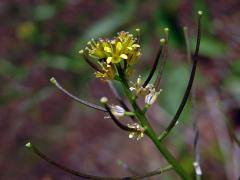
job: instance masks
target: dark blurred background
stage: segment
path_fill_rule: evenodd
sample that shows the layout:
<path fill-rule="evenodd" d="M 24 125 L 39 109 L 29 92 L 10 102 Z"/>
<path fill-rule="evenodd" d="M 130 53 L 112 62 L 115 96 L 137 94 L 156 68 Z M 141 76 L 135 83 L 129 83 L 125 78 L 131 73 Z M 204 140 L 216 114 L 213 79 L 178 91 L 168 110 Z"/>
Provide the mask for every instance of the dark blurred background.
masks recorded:
<path fill-rule="evenodd" d="M 156 169 L 166 163 L 148 138 L 137 141 L 128 139 L 128 134 L 120 130 L 108 119 L 104 118 L 104 113 L 94 111 L 71 100 L 49 83 L 50 77 L 54 76 L 65 87 L 73 93 L 98 105 L 100 97 L 107 96 L 114 103 L 113 96 L 107 84 L 95 78 L 93 72 L 78 53 L 92 37 L 110 37 L 122 30 L 133 32 L 137 28 L 141 28 L 141 43 L 143 55 L 140 62 L 136 67 L 133 80 L 140 74 L 144 77 L 150 68 L 158 48 L 159 40 L 163 35 L 163 27 L 170 27 L 170 42 L 169 55 L 162 82 L 163 91 L 159 97 L 158 105 L 151 106 L 149 117 L 156 130 L 160 133 L 174 115 L 182 97 L 189 76 L 190 66 L 187 60 L 182 27 L 187 26 L 189 30 L 191 44 L 193 51 L 196 37 L 196 14 L 199 9 L 204 12 L 203 21 L 203 32 L 200 53 L 199 65 L 194 90 L 196 97 L 194 106 L 189 102 L 172 134 L 164 142 L 189 173 L 194 174 L 193 164 L 193 119 L 197 117 L 200 134 L 200 151 L 203 179 L 233 180 L 240 176 L 240 149 L 234 139 L 240 136 L 240 6 L 240 0 L 195 0 L 146 0 L 142 1 L 98 0 L 0 0 L 0 160 L 0 179 L 7 180 L 17 179 L 66 180 L 75 178 L 53 167 L 26 150 L 24 144 L 29 141 L 35 143 L 40 149 L 59 162 L 74 169 L 98 175 L 111 176 L 124 176 L 132 174 L 116 162 L 121 161 L 125 163 L 137 173 Z M 168 172 L 160 176 L 150 179 L 180 179 L 174 172 Z"/>

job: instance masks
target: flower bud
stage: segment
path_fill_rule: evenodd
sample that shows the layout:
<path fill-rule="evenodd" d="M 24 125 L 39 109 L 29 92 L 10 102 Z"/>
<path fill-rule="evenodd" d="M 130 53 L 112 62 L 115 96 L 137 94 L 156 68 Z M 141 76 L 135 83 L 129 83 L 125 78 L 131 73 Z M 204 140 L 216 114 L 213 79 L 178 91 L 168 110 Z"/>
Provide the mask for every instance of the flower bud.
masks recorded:
<path fill-rule="evenodd" d="M 115 106 L 111 106 L 111 111 L 114 116 L 118 118 L 121 117 L 123 117 L 125 113 L 125 109 L 120 106 L 116 105 Z"/>
<path fill-rule="evenodd" d="M 100 102 L 104 104 L 108 102 L 108 101 L 107 97 L 102 97 L 100 100 Z"/>

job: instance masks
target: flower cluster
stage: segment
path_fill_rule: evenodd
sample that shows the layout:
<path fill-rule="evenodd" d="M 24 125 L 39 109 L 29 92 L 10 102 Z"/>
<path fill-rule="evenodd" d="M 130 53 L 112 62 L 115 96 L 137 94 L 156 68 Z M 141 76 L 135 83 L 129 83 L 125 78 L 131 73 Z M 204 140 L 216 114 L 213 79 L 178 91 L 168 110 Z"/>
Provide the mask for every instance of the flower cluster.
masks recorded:
<path fill-rule="evenodd" d="M 134 38 L 133 35 L 128 32 L 122 31 L 117 34 L 117 36 L 112 39 L 99 39 L 96 41 L 93 39 L 89 41 L 87 46 L 84 51 L 82 50 L 81 49 L 80 53 L 84 53 L 85 57 L 89 60 L 97 61 L 100 67 L 99 68 L 95 74 L 97 78 L 100 78 L 104 80 L 109 80 L 114 79 L 117 73 L 116 70 L 116 65 L 123 65 L 126 70 L 126 71 L 130 72 L 131 68 L 131 66 L 137 63 L 141 54 L 140 50 L 140 46 L 137 42 L 137 38 Z"/>
<path fill-rule="evenodd" d="M 119 32 L 114 38 L 110 39 L 99 38 L 97 41 L 93 39 L 87 43 L 87 45 L 84 50 L 79 51 L 83 56 L 87 63 L 96 70 L 95 76 L 103 80 L 118 80 L 122 82 L 124 78 L 127 81 L 129 80 L 129 76 L 132 71 L 132 66 L 138 62 L 141 55 L 140 47 L 139 43 L 140 39 L 139 29 L 135 29 L 138 34 L 136 39 L 131 33 L 123 31 Z M 128 82 L 125 84 L 128 89 L 127 91 L 137 98 L 138 97 L 145 97 L 145 102 L 144 111 L 148 109 L 156 100 L 161 90 L 157 89 L 154 84 L 149 83 L 155 71 L 160 58 L 162 53 L 163 48 L 166 42 L 166 38 L 160 38 L 160 48 L 154 62 L 153 67 L 148 77 L 143 83 L 140 75 L 136 83 L 132 83 L 132 87 L 129 87 Z M 101 102 L 105 107 L 108 112 L 108 117 L 115 120 L 113 121 L 121 128 L 130 132 L 129 138 L 141 139 L 144 134 L 144 130 L 141 123 L 136 121 L 132 124 L 124 125 L 120 122 L 118 120 L 124 116 L 135 116 L 134 112 L 130 112 L 126 109 L 126 105 L 120 100 L 121 105 L 125 105 L 123 107 L 116 105 L 107 105 L 107 99 L 103 98 Z"/>

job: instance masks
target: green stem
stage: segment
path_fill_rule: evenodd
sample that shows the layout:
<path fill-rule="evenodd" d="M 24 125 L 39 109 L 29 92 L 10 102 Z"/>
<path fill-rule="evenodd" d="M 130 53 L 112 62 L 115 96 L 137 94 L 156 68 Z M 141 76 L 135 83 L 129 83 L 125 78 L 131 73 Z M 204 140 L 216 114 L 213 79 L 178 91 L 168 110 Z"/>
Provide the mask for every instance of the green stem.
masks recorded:
<path fill-rule="evenodd" d="M 135 116 L 135 113 L 133 112 L 126 111 L 124 114 L 128 116 Z"/>
<path fill-rule="evenodd" d="M 161 141 L 167 136 L 174 127 L 176 124 L 186 104 L 191 91 L 191 90 L 194 80 L 196 72 L 199 51 L 201 38 L 201 20 L 202 12 L 200 11 L 198 11 L 198 26 L 197 39 L 196 46 L 194 54 L 192 58 L 193 63 L 192 65 L 190 77 L 185 91 L 184 95 L 177 111 L 167 128 L 159 135 L 158 139 Z"/>
<path fill-rule="evenodd" d="M 143 114 L 145 114 L 150 106 L 147 104 L 145 104 L 143 110 L 142 109 Z"/>
<path fill-rule="evenodd" d="M 121 80 L 122 85 L 127 96 L 133 108 L 138 121 L 146 130 L 145 132 L 148 136 L 153 142 L 158 149 L 165 158 L 172 166 L 175 171 L 185 180 L 190 180 L 191 178 L 185 171 L 182 167 L 177 161 L 163 144 L 158 140 L 157 135 L 154 131 L 150 124 L 146 118 L 144 114 L 138 105 L 136 101 L 136 99 L 134 99 L 132 93 L 130 92 L 128 84 L 125 78 L 124 74 L 121 69 L 118 69 L 119 73 L 119 76 Z"/>
<path fill-rule="evenodd" d="M 97 176 L 81 172 L 71 169 L 53 160 L 46 155 L 42 152 L 36 147 L 29 142 L 25 146 L 34 153 L 42 159 L 49 163 L 50 164 L 64 171 L 65 172 L 75 176 L 83 179 L 100 180 L 136 180 L 161 174 L 172 169 L 172 166 L 170 165 L 167 166 L 159 169 L 160 170 L 155 170 L 144 174 L 142 175 L 133 176 L 123 177 L 105 177 Z"/>
<path fill-rule="evenodd" d="M 162 143 L 158 141 L 157 134 L 156 134 L 151 126 L 144 115 L 139 107 L 136 102 L 135 100 L 132 104 L 133 107 L 135 111 L 136 115 L 136 116 L 139 120 L 144 128 L 146 129 L 146 133 L 153 142 L 158 149 L 168 162 L 172 165 L 175 170 L 182 178 L 187 180 L 192 178 L 189 177 L 189 176 L 177 161 L 171 154 L 168 150 Z"/>

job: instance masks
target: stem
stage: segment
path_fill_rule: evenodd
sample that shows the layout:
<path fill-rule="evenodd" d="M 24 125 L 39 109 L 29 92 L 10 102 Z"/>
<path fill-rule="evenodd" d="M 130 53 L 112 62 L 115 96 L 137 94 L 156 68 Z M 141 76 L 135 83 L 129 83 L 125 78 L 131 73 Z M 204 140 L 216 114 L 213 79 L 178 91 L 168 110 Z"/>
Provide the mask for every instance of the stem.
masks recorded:
<path fill-rule="evenodd" d="M 163 51 L 163 48 L 166 42 L 166 41 L 164 38 L 160 40 L 160 46 L 156 57 L 155 58 L 154 63 L 150 72 L 147 78 L 143 84 L 142 87 L 145 88 L 151 80 L 155 72 L 161 56 Z"/>
<path fill-rule="evenodd" d="M 192 179 L 189 176 L 177 161 L 171 154 L 168 150 L 162 143 L 158 141 L 157 135 L 154 131 L 144 115 L 139 107 L 136 102 L 137 101 L 133 101 L 132 104 L 133 107 L 135 111 L 137 117 L 140 121 L 142 125 L 146 130 L 146 133 L 156 146 L 161 153 L 165 158 L 173 167 L 176 172 L 184 179 L 188 180 Z"/>
<path fill-rule="evenodd" d="M 150 106 L 151 105 L 145 104 L 143 109 L 142 110 L 143 114 L 145 114 Z"/>
<path fill-rule="evenodd" d="M 167 60 L 168 52 L 168 39 L 169 39 L 168 37 L 169 29 L 167 28 L 164 29 L 165 33 L 165 37 L 166 41 L 163 51 L 163 54 L 162 59 L 160 63 L 159 71 L 158 72 L 157 77 L 154 83 L 154 86 L 157 92 L 158 91 L 160 90 L 160 84 L 162 77 L 164 68 Z"/>
<path fill-rule="evenodd" d="M 174 127 L 176 124 L 186 104 L 192 87 L 195 75 L 197 63 L 197 58 L 194 58 L 194 61 L 192 67 L 191 76 L 190 76 L 188 84 L 184 95 L 181 103 L 175 115 L 172 120 L 168 126 L 163 132 L 164 133 L 161 133 L 158 139 L 160 140 L 158 141 L 162 141 L 169 133 Z"/>
<path fill-rule="evenodd" d="M 192 98 L 191 97 L 193 109 L 192 115 L 193 113 L 193 131 L 194 135 L 193 140 L 194 158 L 194 162 L 193 164 L 195 171 L 195 176 L 196 180 L 201 180 L 202 172 L 200 164 L 200 160 L 199 143 L 200 136 L 199 131 L 199 129 L 197 125 L 198 121 L 196 113 L 196 104 L 197 106 L 196 99 L 196 94 L 194 85 L 193 85 L 191 94 Z M 186 49 L 187 57 L 189 64 L 191 64 L 191 53 L 189 39 L 188 31 L 187 27 L 185 27 L 183 28 L 184 32 L 184 36 Z"/>
<path fill-rule="evenodd" d="M 186 104 L 191 91 L 191 90 L 195 76 L 197 64 L 198 59 L 198 55 L 200 46 L 201 34 L 201 19 L 202 13 L 200 10 L 198 13 L 198 26 L 197 39 L 195 51 L 193 56 L 192 57 L 193 62 L 192 66 L 191 73 L 185 92 L 179 107 L 175 115 L 166 129 L 161 133 L 159 137 L 158 136 L 159 141 L 162 141 L 170 132 L 173 129 L 177 122 Z"/>
<path fill-rule="evenodd" d="M 75 96 L 68 91 L 60 85 L 54 77 L 53 76 L 50 80 L 51 83 L 53 84 L 60 90 L 65 94 L 76 101 L 84 105 L 97 110 L 101 111 L 106 112 L 105 108 L 102 107 L 97 105 L 81 99 Z"/>
<path fill-rule="evenodd" d="M 42 152 L 35 146 L 29 142 L 25 146 L 39 157 L 44 160 L 48 163 L 64 171 L 65 172 L 80 178 L 95 180 L 134 180 L 141 179 L 161 174 L 172 169 L 172 168 L 170 165 L 162 168 L 160 168 L 160 170 L 151 171 L 146 173 L 142 175 L 135 176 L 119 177 L 105 177 L 92 175 L 74 170 L 67 167 L 53 160 L 46 155 Z"/>
<path fill-rule="evenodd" d="M 121 82 L 125 92 L 128 98 L 131 103 L 138 121 L 139 121 L 143 128 L 147 129 L 146 130 L 145 132 L 148 136 L 153 142 L 158 149 L 165 158 L 172 166 L 175 171 L 184 179 L 186 180 L 190 180 L 191 178 L 185 171 L 182 167 L 177 161 L 163 144 L 158 140 L 157 135 L 154 131 L 150 124 L 146 118 L 144 114 L 138 105 L 136 101 L 136 99 L 134 99 L 129 89 L 129 86 L 125 78 L 124 73 L 119 67 L 118 69 L 119 73 L 119 77 L 120 77 L 122 81 Z"/>
<path fill-rule="evenodd" d="M 134 112 L 130 112 L 126 111 L 124 114 L 128 116 L 135 116 L 135 113 Z"/>

